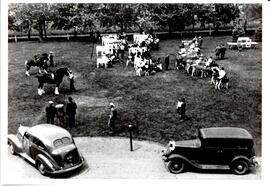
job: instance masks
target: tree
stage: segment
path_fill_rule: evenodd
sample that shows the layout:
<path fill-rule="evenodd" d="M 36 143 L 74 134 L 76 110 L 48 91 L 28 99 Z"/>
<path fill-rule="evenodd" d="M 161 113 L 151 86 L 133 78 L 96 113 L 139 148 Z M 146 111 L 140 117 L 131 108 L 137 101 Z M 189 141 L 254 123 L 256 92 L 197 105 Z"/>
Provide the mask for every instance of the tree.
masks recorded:
<path fill-rule="evenodd" d="M 170 33 L 173 31 L 180 31 L 184 30 L 185 26 L 185 22 L 184 17 L 185 12 L 184 8 L 182 4 L 160 4 L 162 5 L 157 5 L 154 7 L 153 14 L 153 20 L 157 22 L 158 25 L 164 27 L 168 27 L 168 32 Z"/>
<path fill-rule="evenodd" d="M 214 26 L 215 32 L 218 32 L 219 29 L 222 24 L 227 24 L 239 17 L 239 11 L 240 13 L 238 6 L 235 4 L 209 4 L 209 12 L 207 13 L 207 17 L 206 21 L 209 23 L 212 23 Z"/>
<path fill-rule="evenodd" d="M 55 4 L 54 11 L 55 12 L 53 18 L 51 19 L 52 23 L 52 28 L 58 29 L 69 30 L 73 28 L 74 32 L 75 37 L 78 31 L 79 30 L 84 30 L 89 29 L 94 26 L 94 22 L 98 6 L 100 6 L 99 4 L 95 5 L 96 4 Z"/>

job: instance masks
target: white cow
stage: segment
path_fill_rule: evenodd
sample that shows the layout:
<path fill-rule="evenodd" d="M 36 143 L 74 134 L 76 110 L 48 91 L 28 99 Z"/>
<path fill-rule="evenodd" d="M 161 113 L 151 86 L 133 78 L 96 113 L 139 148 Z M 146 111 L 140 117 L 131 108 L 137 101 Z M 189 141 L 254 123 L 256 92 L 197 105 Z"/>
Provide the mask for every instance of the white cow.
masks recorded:
<path fill-rule="evenodd" d="M 137 54 L 139 51 L 141 54 L 147 51 L 147 47 L 130 47 L 129 50 L 129 55 L 131 55 L 131 53 L 138 55 Z"/>
<path fill-rule="evenodd" d="M 148 34 L 134 34 L 133 37 L 133 42 L 139 44 L 139 45 L 144 41 L 146 41 L 149 36 Z"/>
<path fill-rule="evenodd" d="M 113 50 L 108 46 L 96 46 L 96 53 L 97 57 L 105 56 L 105 55 L 109 54 L 113 54 Z"/>
<path fill-rule="evenodd" d="M 105 69 L 109 66 L 111 61 L 109 60 L 111 59 L 106 56 L 101 56 L 103 57 L 97 58 L 97 68 L 104 67 Z"/>

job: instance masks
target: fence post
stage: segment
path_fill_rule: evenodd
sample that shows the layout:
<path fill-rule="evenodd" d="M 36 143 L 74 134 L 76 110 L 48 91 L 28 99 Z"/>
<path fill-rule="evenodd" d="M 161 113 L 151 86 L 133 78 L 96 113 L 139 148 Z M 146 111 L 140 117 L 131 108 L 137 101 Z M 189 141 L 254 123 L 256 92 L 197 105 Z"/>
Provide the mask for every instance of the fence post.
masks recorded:
<path fill-rule="evenodd" d="M 129 127 L 130 139 L 130 151 L 133 151 L 132 136 L 132 125 L 127 126 Z"/>
<path fill-rule="evenodd" d="M 67 32 L 67 39 L 69 42 L 69 34 Z"/>
<path fill-rule="evenodd" d="M 14 39 L 15 39 L 15 43 L 17 43 L 17 36 L 15 34 Z"/>

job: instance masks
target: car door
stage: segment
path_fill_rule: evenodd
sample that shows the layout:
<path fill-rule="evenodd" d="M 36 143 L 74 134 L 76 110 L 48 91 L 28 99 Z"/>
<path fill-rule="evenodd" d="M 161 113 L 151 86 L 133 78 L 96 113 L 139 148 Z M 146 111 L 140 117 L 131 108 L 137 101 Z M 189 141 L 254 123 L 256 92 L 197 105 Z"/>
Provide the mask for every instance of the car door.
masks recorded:
<path fill-rule="evenodd" d="M 224 152 L 222 144 L 219 143 L 221 142 L 217 139 L 211 139 L 203 141 L 205 142 L 202 149 L 202 153 L 201 162 L 204 164 L 219 164 L 223 162 L 224 162 Z"/>
<path fill-rule="evenodd" d="M 45 146 L 38 138 L 34 137 L 32 139 L 32 143 L 30 147 L 30 153 L 32 158 L 35 159 L 36 159 L 36 156 L 41 153 L 42 155 L 44 152 L 46 147 Z"/>

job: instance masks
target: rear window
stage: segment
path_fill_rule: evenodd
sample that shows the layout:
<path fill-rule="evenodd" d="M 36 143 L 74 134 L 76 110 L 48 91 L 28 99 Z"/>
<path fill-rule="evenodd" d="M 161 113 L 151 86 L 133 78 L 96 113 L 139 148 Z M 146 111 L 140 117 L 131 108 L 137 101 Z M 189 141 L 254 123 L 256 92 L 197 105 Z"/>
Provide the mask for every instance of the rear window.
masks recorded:
<path fill-rule="evenodd" d="M 72 142 L 70 138 L 66 137 L 64 137 L 60 139 L 56 139 L 53 143 L 55 148 L 56 147 L 59 147 L 65 145 L 71 144 L 71 142 Z"/>

